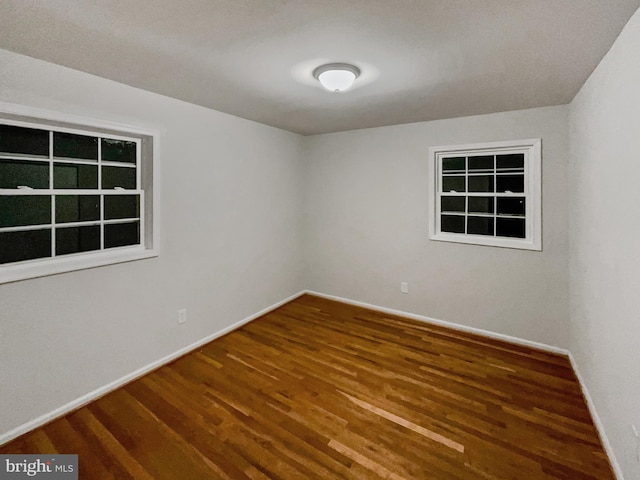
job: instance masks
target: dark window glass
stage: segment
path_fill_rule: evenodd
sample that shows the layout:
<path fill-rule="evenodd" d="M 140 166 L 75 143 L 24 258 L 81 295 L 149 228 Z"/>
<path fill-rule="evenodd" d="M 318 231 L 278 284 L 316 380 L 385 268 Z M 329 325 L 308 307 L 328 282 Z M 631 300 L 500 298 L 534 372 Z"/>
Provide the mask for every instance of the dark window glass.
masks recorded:
<path fill-rule="evenodd" d="M 468 184 L 469 192 L 494 192 L 494 179 L 493 175 L 481 175 L 477 176 L 469 176 L 468 180 Z"/>
<path fill-rule="evenodd" d="M 100 227 L 96 225 L 94 226 L 87 226 L 63 228 L 56 229 L 56 255 L 63 255 L 96 250 L 100 250 Z"/>
<path fill-rule="evenodd" d="M 0 264 L 16 262 L 40 258 L 51 257 L 51 229 L 38 230 L 7 232 L 0 232 Z"/>
<path fill-rule="evenodd" d="M 97 166 L 87 165 L 57 164 L 54 164 L 54 188 L 59 189 L 98 189 L 98 181 L 97 177 L 98 171 Z"/>
<path fill-rule="evenodd" d="M 61 223 L 100 220 L 100 196 L 96 195 L 85 196 L 67 195 L 58 195 L 56 198 L 55 208 L 56 214 L 56 222 Z"/>
<path fill-rule="evenodd" d="M 5 125 L 0 125 L 0 152 L 5 153 L 12 153 L 34 155 L 40 155 L 49 156 L 49 132 L 45 130 L 27 128 Z"/>
<path fill-rule="evenodd" d="M 496 236 L 507 237 L 525 238 L 525 219 L 517 218 L 500 218 L 500 217 L 496 219 Z"/>
<path fill-rule="evenodd" d="M 510 197 L 506 198 L 498 198 L 498 207 L 497 211 L 498 215 L 525 215 L 525 198 L 521 197 Z"/>
<path fill-rule="evenodd" d="M 441 232 L 461 233 L 465 233 L 465 217 L 456 215 L 441 215 Z"/>
<path fill-rule="evenodd" d="M 98 147 L 97 138 L 89 136 L 65 133 L 54 132 L 54 156 L 79 159 L 97 160 L 98 156 Z"/>
<path fill-rule="evenodd" d="M 102 189 L 112 189 L 115 187 L 121 187 L 127 189 L 136 189 L 136 168 L 114 167 L 102 167 Z"/>
<path fill-rule="evenodd" d="M 103 161 L 123 162 L 130 163 L 136 163 L 136 142 L 108 139 L 102 139 L 102 149 L 101 153 Z"/>
<path fill-rule="evenodd" d="M 443 196 L 441 199 L 441 210 L 444 212 L 465 212 L 465 197 L 460 197 Z"/>
<path fill-rule="evenodd" d="M 494 219 L 486 217 L 477 217 L 469 216 L 468 218 L 467 233 L 477 235 L 487 235 L 494 236 Z"/>
<path fill-rule="evenodd" d="M 11 160 L 0 160 L 0 188 L 13 189 L 19 186 L 27 186 L 36 189 L 45 189 L 49 187 L 49 166 L 47 163 Z"/>
<path fill-rule="evenodd" d="M 465 161 L 465 157 L 449 157 L 442 159 L 442 167 L 443 171 L 460 170 L 466 170 Z"/>
<path fill-rule="evenodd" d="M 8 227 L 34 225 L 46 224 L 51 223 L 51 197 L 46 195 L 42 196 L 30 196 L 17 195 L 15 196 L 0 196 L 0 227 Z"/>
<path fill-rule="evenodd" d="M 453 191 L 458 192 L 466 192 L 465 183 L 465 176 L 443 176 L 443 192 L 449 192 Z"/>
<path fill-rule="evenodd" d="M 494 156 L 475 156 L 468 158 L 469 170 L 494 170 Z"/>
<path fill-rule="evenodd" d="M 104 211 L 106 220 L 114 219 L 133 218 L 139 217 L 139 195 L 104 195 Z"/>
<path fill-rule="evenodd" d="M 500 170 L 518 170 L 522 171 L 524 168 L 524 154 L 507 154 L 505 155 L 498 155 L 496 159 L 496 168 Z"/>
<path fill-rule="evenodd" d="M 140 240 L 139 222 L 131 222 L 133 223 L 111 224 L 104 225 L 105 238 L 104 243 L 105 248 L 109 248 L 139 244 Z"/>
<path fill-rule="evenodd" d="M 519 193 L 524 191 L 524 175 L 497 175 L 497 192 L 507 192 L 507 191 Z"/>
<path fill-rule="evenodd" d="M 494 197 L 468 197 L 469 212 L 477 213 L 481 213 L 494 214 Z"/>

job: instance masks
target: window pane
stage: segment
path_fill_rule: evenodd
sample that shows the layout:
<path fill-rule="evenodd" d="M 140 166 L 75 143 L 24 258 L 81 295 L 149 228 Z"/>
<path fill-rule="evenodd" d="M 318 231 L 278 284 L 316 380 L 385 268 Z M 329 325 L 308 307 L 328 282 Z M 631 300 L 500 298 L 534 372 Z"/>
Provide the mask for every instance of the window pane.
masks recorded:
<path fill-rule="evenodd" d="M 479 213 L 494 214 L 494 197 L 468 197 L 469 212 Z"/>
<path fill-rule="evenodd" d="M 45 189 L 49 187 L 49 166 L 47 163 L 11 160 L 0 160 L 0 188 L 13 189 L 19 186 L 27 186 L 36 189 Z"/>
<path fill-rule="evenodd" d="M 441 199 L 441 211 L 446 212 L 465 212 L 465 197 L 460 197 L 443 196 Z"/>
<path fill-rule="evenodd" d="M 507 170 L 522 171 L 524 168 L 524 154 L 516 154 L 498 155 L 496 159 L 496 168 L 500 170 Z"/>
<path fill-rule="evenodd" d="M 465 217 L 460 215 L 441 215 L 441 232 L 461 233 L 465 233 Z"/>
<path fill-rule="evenodd" d="M 136 143 L 131 141 L 116 140 L 110 139 L 102 139 L 102 160 L 105 161 L 124 162 L 129 163 L 136 163 Z"/>
<path fill-rule="evenodd" d="M 61 157 L 94 160 L 98 159 L 98 147 L 97 138 L 89 136 L 55 132 L 54 135 L 54 157 Z"/>
<path fill-rule="evenodd" d="M 494 166 L 494 156 L 474 156 L 468 158 L 469 166 L 469 170 L 492 170 L 493 172 Z"/>
<path fill-rule="evenodd" d="M 59 189 L 98 189 L 98 181 L 97 177 L 98 171 L 97 166 L 87 165 L 59 164 L 54 164 L 54 188 Z"/>
<path fill-rule="evenodd" d="M 33 155 L 40 155 L 49 156 L 49 132 L 46 130 L 33 129 L 6 125 L 0 125 L 0 152 L 5 153 L 13 153 Z"/>
<path fill-rule="evenodd" d="M 465 176 L 443 176 L 443 192 L 449 192 L 453 191 L 458 192 L 466 192 L 465 183 Z"/>
<path fill-rule="evenodd" d="M 494 219 L 487 217 L 478 217 L 468 216 L 467 234 L 483 235 L 487 235 L 494 236 Z"/>
<path fill-rule="evenodd" d="M 508 237 L 525 238 L 525 219 L 515 218 L 500 218 L 500 217 L 496 219 L 496 236 Z"/>
<path fill-rule="evenodd" d="M 87 226 L 63 228 L 56 229 L 56 255 L 63 255 L 96 250 L 100 250 L 100 226 L 96 225 L 94 226 Z"/>
<path fill-rule="evenodd" d="M 96 195 L 79 196 L 73 195 L 58 195 L 56 198 L 55 208 L 56 212 L 56 222 L 61 223 L 87 221 L 100 220 L 100 196 Z"/>
<path fill-rule="evenodd" d="M 121 187 L 127 189 L 136 189 L 136 168 L 116 167 L 102 167 L 102 189 L 112 189 L 116 187 Z"/>
<path fill-rule="evenodd" d="M 8 227 L 34 225 L 46 224 L 51 223 L 51 197 L 46 195 L 34 196 L 21 196 L 0 196 L 0 227 Z"/>
<path fill-rule="evenodd" d="M 105 204 L 104 205 L 105 219 L 108 220 L 112 219 L 135 218 L 139 217 L 139 195 L 105 195 L 104 200 Z"/>
<path fill-rule="evenodd" d="M 481 175 L 479 176 L 469 176 L 468 180 L 469 192 L 494 192 L 494 175 Z"/>
<path fill-rule="evenodd" d="M 0 232 L 0 264 L 8 263 L 47 257 L 51 256 L 51 229 L 45 229 L 43 230 L 17 231 L 15 232 Z"/>
<path fill-rule="evenodd" d="M 466 169 L 465 162 L 465 157 L 450 157 L 442 159 L 442 167 L 443 171 L 460 170 L 464 171 Z"/>
<path fill-rule="evenodd" d="M 524 192 L 524 175 L 497 175 L 497 192 L 507 192 L 507 191 L 519 193 Z"/>
<path fill-rule="evenodd" d="M 498 198 L 498 215 L 525 215 L 526 198 L 522 197 L 511 197 L 507 198 Z"/>
<path fill-rule="evenodd" d="M 104 226 L 105 236 L 104 244 L 105 248 L 133 245 L 139 244 L 140 240 L 139 226 L 139 222 L 131 222 L 133 223 L 113 224 L 108 224 Z"/>

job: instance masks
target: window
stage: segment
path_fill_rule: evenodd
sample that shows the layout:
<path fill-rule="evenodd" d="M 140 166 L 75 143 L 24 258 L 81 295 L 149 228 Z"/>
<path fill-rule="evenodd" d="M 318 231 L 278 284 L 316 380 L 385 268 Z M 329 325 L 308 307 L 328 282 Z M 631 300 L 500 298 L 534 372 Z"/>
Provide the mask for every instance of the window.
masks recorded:
<path fill-rule="evenodd" d="M 541 250 L 541 139 L 527 140 L 430 148 L 430 239 L 435 240 L 534 250 Z"/>
<path fill-rule="evenodd" d="M 71 122 L 59 115 L 47 113 L 38 118 L 22 114 L 33 112 L 23 107 L 0 105 L 4 110 L 0 115 L 0 283 L 149 257 L 157 255 L 157 242 L 154 237 L 154 134 L 137 129 L 123 130 L 116 126 L 99 122 L 83 123 Z"/>

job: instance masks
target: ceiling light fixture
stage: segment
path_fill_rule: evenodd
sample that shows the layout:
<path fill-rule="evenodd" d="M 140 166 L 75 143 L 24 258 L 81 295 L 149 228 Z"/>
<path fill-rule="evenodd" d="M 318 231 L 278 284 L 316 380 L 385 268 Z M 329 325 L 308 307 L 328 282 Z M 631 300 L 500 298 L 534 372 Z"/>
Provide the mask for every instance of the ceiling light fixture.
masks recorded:
<path fill-rule="evenodd" d="M 326 89 L 333 92 L 341 92 L 349 88 L 360 74 L 360 69 L 350 64 L 338 63 L 333 63 L 320 66 L 313 71 L 313 75 L 321 84 Z"/>

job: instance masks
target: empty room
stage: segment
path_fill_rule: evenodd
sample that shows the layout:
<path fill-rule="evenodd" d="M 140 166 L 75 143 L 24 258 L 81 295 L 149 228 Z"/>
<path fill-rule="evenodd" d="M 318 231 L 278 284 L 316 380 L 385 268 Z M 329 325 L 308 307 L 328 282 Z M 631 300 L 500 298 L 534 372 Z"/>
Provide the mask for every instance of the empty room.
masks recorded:
<path fill-rule="evenodd" d="M 325 0 L 4 0 L 0 2 L 0 478 L 161 479 L 640 480 L 640 187 L 640 0 Z"/>

